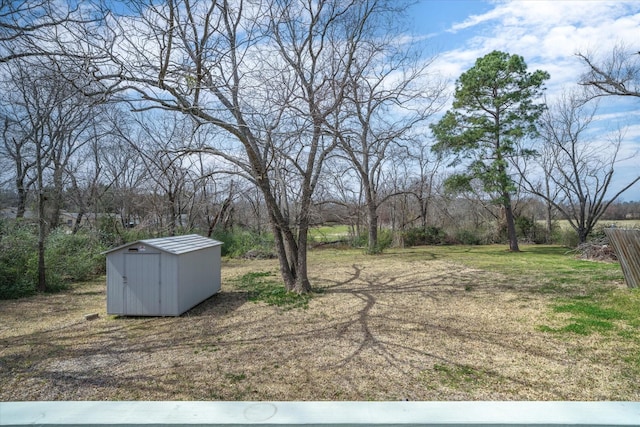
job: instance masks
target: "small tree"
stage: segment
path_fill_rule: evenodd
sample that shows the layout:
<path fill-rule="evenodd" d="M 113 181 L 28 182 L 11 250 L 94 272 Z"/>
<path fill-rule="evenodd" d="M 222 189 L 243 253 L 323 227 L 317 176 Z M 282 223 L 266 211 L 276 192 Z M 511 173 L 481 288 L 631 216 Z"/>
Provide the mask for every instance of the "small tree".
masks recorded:
<path fill-rule="evenodd" d="M 495 51 L 475 61 L 475 66 L 460 76 L 456 83 L 453 106 L 438 123 L 431 127 L 437 141 L 433 149 L 440 153 L 451 153 L 456 155 L 452 165 L 460 164 L 464 160 L 469 160 L 466 171 L 452 176 L 447 180 L 447 186 L 452 189 L 470 189 L 472 180 L 476 179 L 480 181 L 485 192 L 492 194 L 493 201 L 504 208 L 510 251 L 519 251 L 511 199 L 515 186 L 508 172 L 509 161 L 512 157 L 533 155 L 531 151 L 517 152 L 515 143 L 520 139 L 536 132 L 536 123 L 545 106 L 534 102 L 542 93 L 544 81 L 549 78 L 549 73 L 539 70 L 529 74 L 526 64 L 521 56 Z"/>

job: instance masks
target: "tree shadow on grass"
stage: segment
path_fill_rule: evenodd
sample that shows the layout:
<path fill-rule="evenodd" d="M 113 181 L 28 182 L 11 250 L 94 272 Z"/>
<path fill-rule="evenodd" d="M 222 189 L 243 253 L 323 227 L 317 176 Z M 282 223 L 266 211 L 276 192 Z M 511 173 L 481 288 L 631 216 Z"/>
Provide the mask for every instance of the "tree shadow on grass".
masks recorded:
<path fill-rule="evenodd" d="M 491 396 L 493 390 L 514 389 L 497 395 L 501 398 L 523 398 L 538 390 L 534 396 L 561 399 L 571 398 L 559 383 L 542 376 L 531 379 L 504 369 L 502 354 L 519 359 L 534 357 L 541 363 L 562 364 L 561 352 L 528 339 L 537 332 L 532 328 L 517 332 L 495 322 L 486 322 L 494 329 L 486 330 L 479 324 L 486 318 L 467 316 L 466 309 L 480 301 L 483 308 L 501 310 L 500 303 L 490 303 L 504 292 L 527 295 L 511 283 L 490 283 L 496 277 L 485 272 L 448 266 L 446 270 L 433 271 L 419 266 L 385 270 L 378 257 L 349 265 L 336 265 L 339 274 L 330 275 L 330 268 L 318 269 L 314 282 L 323 284 L 324 292 L 313 299 L 306 310 L 283 311 L 263 304 L 245 304 L 248 294 L 236 291 L 219 293 L 178 318 L 101 318 L 92 322 L 83 321 L 12 337 L 0 337 L 0 400 L 182 399 L 307 400 L 385 398 L 470 398 Z M 362 388 L 393 389 L 369 395 Z"/>
<path fill-rule="evenodd" d="M 237 310 L 240 307 L 248 301 L 248 292 L 244 291 L 220 291 L 181 315 L 183 317 L 206 316 L 212 316 L 225 315 Z"/>
<path fill-rule="evenodd" d="M 465 313 L 442 313 L 434 311 L 432 318 L 409 319 L 410 313 L 402 311 L 407 308 L 396 296 L 401 295 L 413 301 L 421 301 L 428 311 L 428 301 L 438 303 L 452 298 L 473 299 L 482 293 L 498 293 L 507 290 L 512 291 L 516 288 L 510 283 L 495 284 L 490 287 L 480 282 L 485 279 L 474 271 L 473 275 L 452 271 L 435 274 L 427 278 L 414 271 L 406 271 L 398 276 L 381 273 L 365 274 L 365 267 L 354 264 L 348 278 L 342 281 L 335 281 L 324 289 L 327 295 L 337 295 L 341 298 L 352 298 L 360 303 L 354 315 L 338 322 L 336 340 L 343 339 L 351 330 L 350 339 L 353 343 L 351 351 L 329 368 L 341 368 L 361 361 L 373 354 L 384 359 L 388 369 L 395 369 L 408 376 L 438 368 L 448 376 L 453 372 L 462 373 L 476 383 L 475 377 L 484 377 L 488 384 L 507 383 L 522 389 L 532 387 L 532 382 L 526 378 L 503 373 L 491 365 L 471 367 L 465 360 L 465 355 L 453 356 L 431 346 L 427 342 L 417 343 L 409 338 L 413 333 L 427 338 L 431 336 L 445 337 L 462 345 L 469 343 L 469 352 L 484 348 L 500 349 L 519 358 L 534 356 L 556 363 L 563 363 L 562 357 L 555 351 L 526 345 L 507 331 L 497 330 L 487 331 L 459 322 L 447 322 L 457 316 L 464 317 Z M 565 399 L 567 395 L 563 389 L 550 383 L 544 383 L 545 390 L 556 398 Z M 522 335 L 521 340 L 526 342 L 527 336 Z M 389 333 L 391 329 L 398 332 Z"/>

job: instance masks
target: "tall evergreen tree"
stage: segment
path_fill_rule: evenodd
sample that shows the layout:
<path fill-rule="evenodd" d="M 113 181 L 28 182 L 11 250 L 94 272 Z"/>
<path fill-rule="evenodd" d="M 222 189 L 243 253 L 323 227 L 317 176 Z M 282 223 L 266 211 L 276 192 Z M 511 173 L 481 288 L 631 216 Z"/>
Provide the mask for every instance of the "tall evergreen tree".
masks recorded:
<path fill-rule="evenodd" d="M 475 65 L 460 76 L 456 83 L 453 106 L 440 121 L 431 127 L 437 141 L 433 148 L 436 152 L 455 155 L 452 165 L 458 165 L 466 160 L 466 170 L 449 178 L 446 184 L 452 190 L 470 189 L 472 181 L 476 179 L 482 183 L 483 190 L 492 196 L 495 203 L 503 206 L 511 251 L 519 251 L 512 205 L 512 196 L 515 186 L 509 172 L 509 159 L 515 156 L 530 156 L 532 152 L 518 151 L 516 142 L 523 137 L 536 133 L 536 122 L 545 108 L 544 103 L 534 103 L 544 90 L 543 83 L 550 77 L 547 72 L 539 70 L 529 74 L 524 60 L 521 56 L 496 51 L 476 60 Z"/>

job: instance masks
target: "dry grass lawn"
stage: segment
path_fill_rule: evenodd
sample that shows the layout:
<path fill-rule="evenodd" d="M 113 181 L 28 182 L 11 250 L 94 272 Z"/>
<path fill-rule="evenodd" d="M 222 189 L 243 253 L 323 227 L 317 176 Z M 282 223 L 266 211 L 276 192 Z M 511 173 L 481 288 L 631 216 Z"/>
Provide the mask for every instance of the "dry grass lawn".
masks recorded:
<path fill-rule="evenodd" d="M 236 288 L 231 280 L 248 272 L 278 271 L 275 260 L 224 260 L 222 292 L 178 318 L 122 318 L 106 315 L 104 279 L 67 292 L 12 301 L 0 301 L 0 401 L 41 400 L 531 400 L 640 400 L 639 375 L 629 371 L 623 359 L 625 354 L 638 354 L 638 348 L 609 334 L 571 335 L 542 332 L 539 325 L 553 325 L 563 315 L 554 315 L 548 308 L 557 295 L 536 291 L 528 276 L 516 280 L 433 256 L 428 249 L 412 249 L 368 257 L 357 251 L 317 250 L 310 256 L 310 271 L 314 286 L 324 289 L 310 301 L 308 309 L 283 310 L 278 307 L 248 301 L 246 292 Z M 84 314 L 98 312 L 98 320 L 85 321 Z M 608 286 L 625 288 L 619 280 Z"/>

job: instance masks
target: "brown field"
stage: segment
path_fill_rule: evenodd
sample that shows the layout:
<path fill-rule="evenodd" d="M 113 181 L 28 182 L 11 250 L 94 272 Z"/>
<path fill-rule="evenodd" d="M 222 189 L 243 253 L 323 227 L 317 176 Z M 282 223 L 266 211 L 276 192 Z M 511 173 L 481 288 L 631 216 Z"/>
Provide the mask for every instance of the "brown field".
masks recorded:
<path fill-rule="evenodd" d="M 628 220 L 601 220 L 596 224 L 596 229 L 610 227 L 634 229 L 640 228 L 640 220 L 636 219 L 630 219 Z M 567 230 L 571 229 L 568 221 L 563 219 L 553 220 L 562 230 Z M 544 221 L 539 221 L 540 224 L 544 224 Z"/>
<path fill-rule="evenodd" d="M 224 260 L 222 292 L 178 318 L 120 318 L 106 315 L 104 279 L 67 292 L 12 301 L 0 301 L 0 401 L 43 400 L 531 400 L 640 400 L 639 374 L 630 373 L 623 357 L 639 352 L 611 334 L 572 335 L 543 333 L 539 327 L 563 320 L 548 308 L 557 295 L 539 291 L 531 276 L 514 279 L 440 258 L 423 249 L 398 251 L 372 257 L 356 251 L 320 251 L 312 253 L 309 266 L 314 285 L 325 290 L 310 301 L 308 308 L 291 310 L 247 301 L 247 293 L 233 286 L 232 279 L 248 272 L 276 271 L 276 261 Z M 98 320 L 86 321 L 84 314 L 99 312 Z M 624 283 L 617 281 L 607 286 L 623 289 Z"/>

